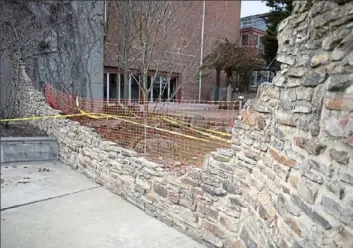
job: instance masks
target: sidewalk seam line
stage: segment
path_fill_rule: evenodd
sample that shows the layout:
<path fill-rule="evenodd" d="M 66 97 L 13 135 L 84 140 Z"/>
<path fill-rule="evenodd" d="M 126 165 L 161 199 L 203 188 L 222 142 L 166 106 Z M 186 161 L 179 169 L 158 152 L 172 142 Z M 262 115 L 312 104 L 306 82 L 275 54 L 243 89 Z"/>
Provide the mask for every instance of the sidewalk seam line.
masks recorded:
<path fill-rule="evenodd" d="M 94 187 L 77 191 L 60 195 L 52 197 L 45 198 L 43 199 L 30 202 L 16 205 L 8 207 L 2 208 L 1 207 L 0 212 L 25 206 L 41 202 L 46 201 L 63 197 L 79 193 L 87 191 L 98 188 L 100 188 L 103 186 L 96 186 Z"/>

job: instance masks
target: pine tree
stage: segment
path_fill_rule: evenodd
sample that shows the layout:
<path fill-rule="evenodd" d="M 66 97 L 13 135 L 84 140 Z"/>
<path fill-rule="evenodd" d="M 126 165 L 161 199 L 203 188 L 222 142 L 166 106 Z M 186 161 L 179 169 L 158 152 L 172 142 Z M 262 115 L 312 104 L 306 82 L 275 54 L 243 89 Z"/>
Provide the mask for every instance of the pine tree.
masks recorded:
<path fill-rule="evenodd" d="M 272 63 L 276 56 L 278 48 L 278 44 L 277 37 L 278 32 L 277 30 L 279 25 L 281 21 L 288 17 L 291 13 L 293 8 L 293 0 L 264 0 L 267 6 L 271 8 L 270 14 L 266 17 L 267 29 L 267 33 L 262 39 L 264 47 L 264 56 L 268 64 Z"/>

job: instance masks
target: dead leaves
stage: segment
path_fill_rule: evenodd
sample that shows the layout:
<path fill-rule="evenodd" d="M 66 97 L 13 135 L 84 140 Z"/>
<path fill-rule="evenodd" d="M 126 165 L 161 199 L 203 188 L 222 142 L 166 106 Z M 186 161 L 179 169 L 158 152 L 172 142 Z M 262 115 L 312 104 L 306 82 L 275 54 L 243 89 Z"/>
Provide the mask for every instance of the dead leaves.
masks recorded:
<path fill-rule="evenodd" d="M 50 172 L 50 169 L 48 168 L 43 167 L 45 168 L 39 168 L 38 172 Z"/>

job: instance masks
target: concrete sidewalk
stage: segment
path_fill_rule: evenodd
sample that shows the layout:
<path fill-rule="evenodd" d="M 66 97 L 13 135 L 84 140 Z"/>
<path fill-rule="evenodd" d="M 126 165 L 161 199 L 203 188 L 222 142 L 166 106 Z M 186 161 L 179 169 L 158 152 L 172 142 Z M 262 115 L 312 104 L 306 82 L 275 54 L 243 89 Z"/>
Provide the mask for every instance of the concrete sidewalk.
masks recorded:
<path fill-rule="evenodd" d="M 87 179 L 67 166 L 58 162 L 46 163 L 41 162 L 37 163 L 7 164 L 1 166 L 1 176 L 2 180 L 1 187 L 1 248 L 36 248 L 40 247 L 51 248 L 73 247 L 78 248 L 100 247 L 104 248 L 117 247 L 121 248 L 146 247 L 156 248 L 175 247 L 202 248 L 202 245 L 159 221 L 149 216 L 139 209 L 125 201 L 121 198 Z"/>

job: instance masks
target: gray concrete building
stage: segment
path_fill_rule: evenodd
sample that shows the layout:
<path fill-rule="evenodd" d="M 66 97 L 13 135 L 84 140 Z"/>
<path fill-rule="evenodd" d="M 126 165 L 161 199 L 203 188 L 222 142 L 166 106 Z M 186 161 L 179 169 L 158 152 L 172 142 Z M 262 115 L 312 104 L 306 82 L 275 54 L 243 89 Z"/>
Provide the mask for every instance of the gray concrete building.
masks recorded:
<path fill-rule="evenodd" d="M 14 45 L 19 49 L 10 51 L 11 54 L 15 54 L 26 66 L 26 70 L 38 89 L 43 90 L 45 84 L 51 84 L 60 90 L 84 97 L 103 98 L 103 64 L 104 42 L 104 1 L 70 1 L 36 2 L 6 1 L 2 3 L 1 11 L 9 17 L 3 17 L 5 27 L 9 36 L 12 34 L 12 29 L 21 35 L 20 39 L 9 40 L 8 43 Z M 1 71 L 6 71 L 5 66 Z"/>

